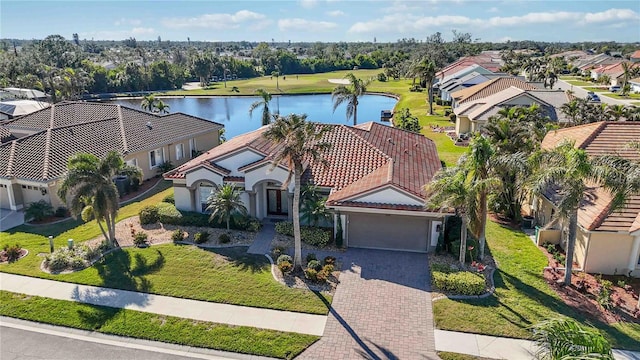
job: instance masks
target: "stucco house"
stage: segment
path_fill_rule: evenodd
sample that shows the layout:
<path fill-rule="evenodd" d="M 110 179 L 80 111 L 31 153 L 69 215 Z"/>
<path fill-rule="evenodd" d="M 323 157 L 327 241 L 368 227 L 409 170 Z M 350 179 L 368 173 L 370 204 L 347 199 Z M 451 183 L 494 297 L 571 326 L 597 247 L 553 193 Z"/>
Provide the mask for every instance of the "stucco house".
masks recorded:
<path fill-rule="evenodd" d="M 609 208 L 612 199 L 609 193 L 598 187 L 591 187 L 586 195 L 585 199 L 578 211 L 578 226 L 574 260 L 582 270 L 590 273 L 613 274 L 629 274 L 640 278 L 640 195 L 632 196 L 624 208 L 609 215 Z M 640 140 L 640 122 L 599 122 L 562 129 L 548 133 L 542 143 L 542 149 L 552 149 L 566 139 L 574 141 L 577 148 L 583 149 L 591 156 L 607 154 L 617 154 L 625 158 L 640 161 L 640 153 L 625 146 L 630 142 Z M 555 212 L 553 188 L 545 196 L 533 200 L 531 211 L 539 226 L 543 226 L 551 220 Z M 538 243 L 547 241 L 560 244 L 565 249 L 568 230 L 564 223 L 559 223 L 550 229 L 538 231 Z"/>
<path fill-rule="evenodd" d="M 370 122 L 352 127 L 344 125 L 325 125 L 330 128 L 323 140 L 333 145 L 324 155 L 328 165 L 308 165 L 303 174 L 303 183 L 315 184 L 327 197 L 326 205 L 334 215 L 334 231 L 337 231 L 338 217 L 341 221 L 345 246 L 425 252 L 436 245 L 444 214 L 424 210 L 425 195 L 423 188 L 441 167 L 435 144 L 424 136 L 377 123 Z M 165 179 L 173 180 L 175 205 L 181 210 L 202 212 L 214 185 L 232 183 L 242 190 L 241 197 L 251 215 L 261 219 L 286 219 L 292 216 L 293 183 L 283 190 L 282 185 L 287 178 L 288 169 L 283 165 L 273 168 L 273 159 L 279 146 L 263 137 L 268 125 L 254 131 L 235 137 L 164 175 Z"/>
<path fill-rule="evenodd" d="M 215 147 L 219 141 L 219 131 L 223 126 L 214 122 L 180 113 L 158 115 L 113 104 L 78 102 L 64 102 L 0 124 L 0 208 L 19 210 L 33 202 L 45 200 L 55 207 L 65 205 L 56 195 L 60 178 L 65 173 L 68 157 L 79 152 L 88 152 L 102 158 L 108 152 L 114 150 L 122 154 L 127 163 L 141 168 L 145 180 L 158 175 L 158 166 L 167 160 L 176 165 L 183 164 L 199 151 Z"/>
<path fill-rule="evenodd" d="M 636 78 L 629 80 L 630 90 L 633 93 L 640 93 L 640 77 L 639 77 L 637 78 Z"/>
<path fill-rule="evenodd" d="M 506 108 L 520 106 L 528 107 L 532 105 L 538 105 L 551 121 L 562 123 L 570 122 L 560 110 L 561 106 L 570 101 L 572 96 L 561 90 L 525 90 L 513 86 L 486 97 L 464 103 L 453 109 L 456 116 L 456 134 L 478 131 L 485 126 L 491 116 L 496 116 L 501 109 Z"/>
<path fill-rule="evenodd" d="M 516 77 L 512 77 L 500 77 L 451 93 L 452 105 L 452 109 L 458 107 L 465 103 L 488 97 L 511 87 L 515 87 L 524 90 L 534 90 L 540 88 L 531 83 L 526 82 Z"/>

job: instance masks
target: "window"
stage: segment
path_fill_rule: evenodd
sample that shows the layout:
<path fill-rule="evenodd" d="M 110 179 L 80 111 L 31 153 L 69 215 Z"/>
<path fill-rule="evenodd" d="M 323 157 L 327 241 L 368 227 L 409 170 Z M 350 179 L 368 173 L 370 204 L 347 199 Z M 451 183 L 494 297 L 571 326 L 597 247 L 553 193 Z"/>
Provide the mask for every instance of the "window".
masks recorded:
<path fill-rule="evenodd" d="M 175 145 L 176 155 L 176 160 L 181 160 L 184 156 L 184 147 L 182 143 Z"/>
<path fill-rule="evenodd" d="M 214 187 L 209 185 L 203 184 L 202 183 L 199 187 L 199 195 L 201 207 L 201 212 L 205 212 L 208 205 L 207 204 L 207 200 L 209 196 L 210 196 L 214 189 Z"/>
<path fill-rule="evenodd" d="M 164 162 L 162 149 L 158 148 L 149 152 L 150 164 L 150 168 L 154 168 L 158 166 Z"/>
<path fill-rule="evenodd" d="M 191 138 L 190 140 L 189 138 L 189 144 L 191 157 L 195 157 L 195 155 L 197 151 L 196 142 L 195 138 Z"/>
<path fill-rule="evenodd" d="M 135 166 L 139 165 L 137 163 L 137 159 L 135 158 L 128 160 L 126 162 L 127 165 L 131 166 Z"/>

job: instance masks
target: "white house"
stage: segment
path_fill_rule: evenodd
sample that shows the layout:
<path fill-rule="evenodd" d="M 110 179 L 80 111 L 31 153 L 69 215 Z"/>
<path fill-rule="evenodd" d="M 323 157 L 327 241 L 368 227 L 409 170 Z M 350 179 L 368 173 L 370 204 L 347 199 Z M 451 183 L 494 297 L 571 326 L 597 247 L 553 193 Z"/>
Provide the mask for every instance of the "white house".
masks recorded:
<path fill-rule="evenodd" d="M 334 215 L 334 230 L 337 231 L 338 218 L 341 222 L 346 246 L 425 252 L 436 245 L 444 214 L 424 210 L 424 187 L 441 167 L 435 144 L 424 136 L 376 123 L 366 123 L 353 127 L 342 125 L 325 125 L 330 127 L 323 140 L 333 145 L 324 155 L 328 165 L 315 164 L 307 167 L 303 175 L 303 182 L 316 184 L 327 197 L 326 205 Z M 164 175 L 165 179 L 173 181 L 176 207 L 182 210 L 202 212 L 214 185 L 233 183 L 244 191 L 241 196 L 251 215 L 260 219 L 271 218 L 290 219 L 292 212 L 293 184 L 283 188 L 289 170 L 283 164 L 275 168 L 272 160 L 279 149 L 278 145 L 266 139 L 263 135 L 268 126 L 231 139 Z"/>

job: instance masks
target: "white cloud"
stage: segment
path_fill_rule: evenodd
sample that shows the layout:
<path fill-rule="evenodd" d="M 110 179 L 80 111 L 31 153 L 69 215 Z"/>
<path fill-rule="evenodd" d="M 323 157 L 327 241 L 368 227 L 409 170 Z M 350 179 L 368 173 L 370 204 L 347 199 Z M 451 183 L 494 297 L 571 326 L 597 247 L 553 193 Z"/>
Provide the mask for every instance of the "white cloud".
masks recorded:
<path fill-rule="evenodd" d="M 514 40 L 510 37 L 508 36 L 504 36 L 506 37 L 503 37 L 497 40 L 497 42 L 505 43 L 509 41 L 510 41 Z"/>
<path fill-rule="evenodd" d="M 256 22 L 251 25 L 255 28 L 256 26 L 260 27 L 266 25 L 270 22 L 264 14 L 257 13 L 247 10 L 241 10 L 233 14 L 223 13 L 204 14 L 196 17 L 180 17 L 163 19 L 161 22 L 165 27 L 172 28 L 198 28 L 221 29 L 237 28 L 242 24 L 248 22 Z"/>
<path fill-rule="evenodd" d="M 336 17 L 344 16 L 346 14 L 342 11 L 338 10 L 333 10 L 335 11 L 329 11 L 325 13 L 329 16 Z"/>
<path fill-rule="evenodd" d="M 403 32 L 428 30 L 433 27 L 450 26 L 485 28 L 525 26 L 535 24 L 554 24 L 563 25 L 633 21 L 640 19 L 638 13 L 628 9 L 612 9 L 598 13 L 564 12 L 538 12 L 517 16 L 502 17 L 496 16 L 486 19 L 453 15 L 421 16 L 398 12 L 380 18 L 353 24 L 348 31 L 352 33 L 379 33 L 383 31 Z"/>
<path fill-rule="evenodd" d="M 117 26 L 126 25 L 137 26 L 141 25 L 142 21 L 138 19 L 134 19 L 120 18 L 114 22 L 114 25 Z"/>
<path fill-rule="evenodd" d="M 282 19 L 278 21 L 278 26 L 281 31 L 299 31 L 316 32 L 327 31 L 336 28 L 337 24 L 332 22 L 320 21 L 314 21 L 298 18 L 291 18 L 287 19 Z"/>
<path fill-rule="evenodd" d="M 318 4 L 318 0 L 300 0 L 300 4 L 303 8 L 310 9 L 314 7 Z"/>
<path fill-rule="evenodd" d="M 156 33 L 155 29 L 151 28 L 139 27 L 135 27 L 128 30 L 104 30 L 79 33 L 80 38 L 90 38 L 98 40 L 120 40 L 129 38 L 134 37 L 140 39 L 151 39 L 155 37 Z"/>
<path fill-rule="evenodd" d="M 495 13 L 499 12 L 499 9 L 496 7 L 492 7 L 488 9 L 487 12 L 491 13 Z"/>
<path fill-rule="evenodd" d="M 640 20 L 640 16 L 635 12 L 629 9 L 610 9 L 603 12 L 595 13 L 587 13 L 584 19 L 586 23 L 596 23 L 618 21 Z"/>

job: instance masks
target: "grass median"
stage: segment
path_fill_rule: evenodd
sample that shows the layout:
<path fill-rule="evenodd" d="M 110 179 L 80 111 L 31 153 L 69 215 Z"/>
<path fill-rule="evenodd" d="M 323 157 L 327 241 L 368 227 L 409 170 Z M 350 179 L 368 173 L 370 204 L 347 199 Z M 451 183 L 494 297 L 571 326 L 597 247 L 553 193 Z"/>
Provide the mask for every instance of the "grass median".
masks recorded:
<path fill-rule="evenodd" d="M 0 315 L 44 323 L 110 334 L 163 342 L 278 358 L 293 358 L 320 338 L 316 336 L 275 331 L 242 326 L 233 326 L 128 310 L 77 303 L 69 301 L 59 300 L 0 291 Z"/>

